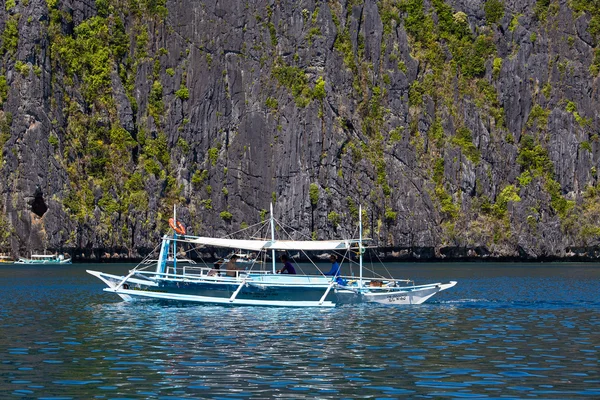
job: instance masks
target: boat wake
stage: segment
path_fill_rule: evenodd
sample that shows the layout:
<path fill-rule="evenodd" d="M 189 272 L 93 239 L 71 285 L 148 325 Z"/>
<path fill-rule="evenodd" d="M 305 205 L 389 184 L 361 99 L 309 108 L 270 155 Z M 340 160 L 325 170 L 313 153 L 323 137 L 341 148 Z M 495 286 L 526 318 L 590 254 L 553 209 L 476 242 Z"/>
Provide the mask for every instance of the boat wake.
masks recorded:
<path fill-rule="evenodd" d="M 493 302 L 487 299 L 472 299 L 466 298 L 468 299 L 463 299 L 445 300 L 447 301 L 441 300 L 442 301 L 433 302 L 431 303 L 446 304 L 462 304 L 483 303 L 488 303 Z"/>

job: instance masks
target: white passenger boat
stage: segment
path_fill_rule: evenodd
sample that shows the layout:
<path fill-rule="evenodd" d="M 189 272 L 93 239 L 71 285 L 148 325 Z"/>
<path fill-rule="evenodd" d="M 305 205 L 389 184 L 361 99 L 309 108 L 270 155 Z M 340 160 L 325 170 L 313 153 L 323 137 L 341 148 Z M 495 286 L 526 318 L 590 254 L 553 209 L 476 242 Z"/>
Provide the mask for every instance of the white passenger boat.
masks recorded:
<path fill-rule="evenodd" d="M 71 257 L 66 257 L 61 254 L 59 255 L 33 254 L 28 258 L 20 258 L 13 263 L 18 264 L 71 264 L 72 262 Z"/>
<path fill-rule="evenodd" d="M 309 240 L 280 240 L 275 238 L 275 221 L 271 207 L 270 221 L 271 239 L 242 239 L 203 237 L 186 235 L 184 227 L 174 218 L 169 224 L 177 229 L 172 235 L 163 237 L 158 260 L 153 269 L 142 263 L 124 276 L 119 276 L 97 271 L 86 271 L 106 283 L 105 291 L 117 294 L 126 301 L 137 299 L 153 299 L 231 305 L 284 306 L 299 307 L 333 307 L 337 305 L 363 303 L 402 304 L 421 304 L 440 291 L 453 287 L 456 282 L 415 285 L 411 280 L 388 278 L 375 274 L 370 277 L 363 276 L 363 254 L 365 250 L 362 237 L 362 220 L 359 224 L 359 239 L 350 239 L 317 241 Z M 289 251 L 312 252 L 339 254 L 343 260 L 349 260 L 350 253 L 357 253 L 359 277 L 322 274 L 276 274 L 276 253 Z M 209 265 L 179 265 L 172 254 L 177 254 L 177 247 L 191 246 L 195 248 L 211 247 L 235 249 L 250 252 L 271 252 L 272 270 L 264 270 L 264 263 L 256 263 L 242 270 L 225 270 Z M 319 267 L 313 264 L 319 272 Z"/>

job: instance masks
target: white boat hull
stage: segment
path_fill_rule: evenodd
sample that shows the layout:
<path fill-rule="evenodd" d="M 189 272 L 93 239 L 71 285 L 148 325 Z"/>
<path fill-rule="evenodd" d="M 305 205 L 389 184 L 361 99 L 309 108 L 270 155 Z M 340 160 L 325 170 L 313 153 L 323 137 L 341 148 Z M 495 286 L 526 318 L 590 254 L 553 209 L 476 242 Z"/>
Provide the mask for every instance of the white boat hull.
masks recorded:
<path fill-rule="evenodd" d="M 351 288 L 349 289 L 343 286 L 336 290 L 338 297 L 340 303 L 375 303 L 393 305 L 408 305 L 421 304 L 439 292 L 445 290 L 454 286 L 458 282 L 452 281 L 445 284 L 440 283 L 418 286 L 395 288 Z"/>
<path fill-rule="evenodd" d="M 303 286 L 299 285 L 293 288 L 279 285 L 267 285 L 263 282 L 255 283 L 246 276 L 241 276 L 237 278 L 207 277 L 203 279 L 185 278 L 174 279 L 145 277 L 148 279 L 139 279 L 133 275 L 129 277 L 119 276 L 88 270 L 87 272 L 97 277 L 107 284 L 105 291 L 117 294 L 124 300 L 129 301 L 138 299 L 153 299 L 229 305 L 251 305 L 299 307 L 335 307 L 335 302 L 322 298 L 329 285 Z M 335 297 L 332 291 L 331 298 Z"/>
<path fill-rule="evenodd" d="M 57 260 L 54 259 L 50 260 L 40 260 L 24 259 L 20 259 L 14 262 L 14 264 L 19 264 L 26 265 L 24 264 L 30 265 L 28 264 L 37 265 L 53 265 L 53 264 L 57 265 L 72 264 L 72 262 L 70 258 L 69 259 Z"/>

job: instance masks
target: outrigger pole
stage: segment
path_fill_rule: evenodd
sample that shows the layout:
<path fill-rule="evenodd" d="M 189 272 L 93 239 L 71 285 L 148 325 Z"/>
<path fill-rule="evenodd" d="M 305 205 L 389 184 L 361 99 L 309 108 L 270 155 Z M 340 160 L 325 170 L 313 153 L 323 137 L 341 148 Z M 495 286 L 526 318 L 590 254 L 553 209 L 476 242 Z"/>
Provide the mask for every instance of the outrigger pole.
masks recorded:
<path fill-rule="evenodd" d="M 271 230 L 272 240 L 274 243 L 275 239 L 275 228 L 273 212 L 273 205 L 271 202 L 270 207 L 270 216 Z M 276 272 L 276 264 L 275 251 L 273 248 L 272 253 L 272 271 L 274 275 Z"/>
<path fill-rule="evenodd" d="M 362 236 L 362 205 L 359 205 L 359 291 L 362 290 L 363 282 L 363 257 Z"/>
<path fill-rule="evenodd" d="M 176 266 L 177 254 L 176 250 L 177 234 L 176 230 L 174 228 L 173 253 L 173 273 L 176 274 Z M 174 210 L 173 225 L 177 228 L 176 211 L 176 206 L 175 203 L 173 208 Z"/>

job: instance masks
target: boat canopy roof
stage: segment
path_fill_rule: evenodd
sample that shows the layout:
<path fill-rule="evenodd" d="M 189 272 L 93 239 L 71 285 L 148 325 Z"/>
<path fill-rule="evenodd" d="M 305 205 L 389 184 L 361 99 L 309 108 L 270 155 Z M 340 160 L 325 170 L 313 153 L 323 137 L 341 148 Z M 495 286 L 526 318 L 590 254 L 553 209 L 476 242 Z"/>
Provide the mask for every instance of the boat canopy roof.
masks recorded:
<path fill-rule="evenodd" d="M 352 244 L 358 243 L 360 239 L 338 240 L 314 241 L 278 240 L 255 239 L 251 240 L 204 237 L 195 237 L 187 236 L 182 241 L 199 244 L 205 246 L 221 247 L 255 251 L 268 250 L 293 250 L 314 251 L 337 250 L 342 250 L 350 248 Z"/>
<path fill-rule="evenodd" d="M 33 254 L 32 253 L 31 258 L 56 258 L 59 256 L 55 255 L 45 255 Z"/>

